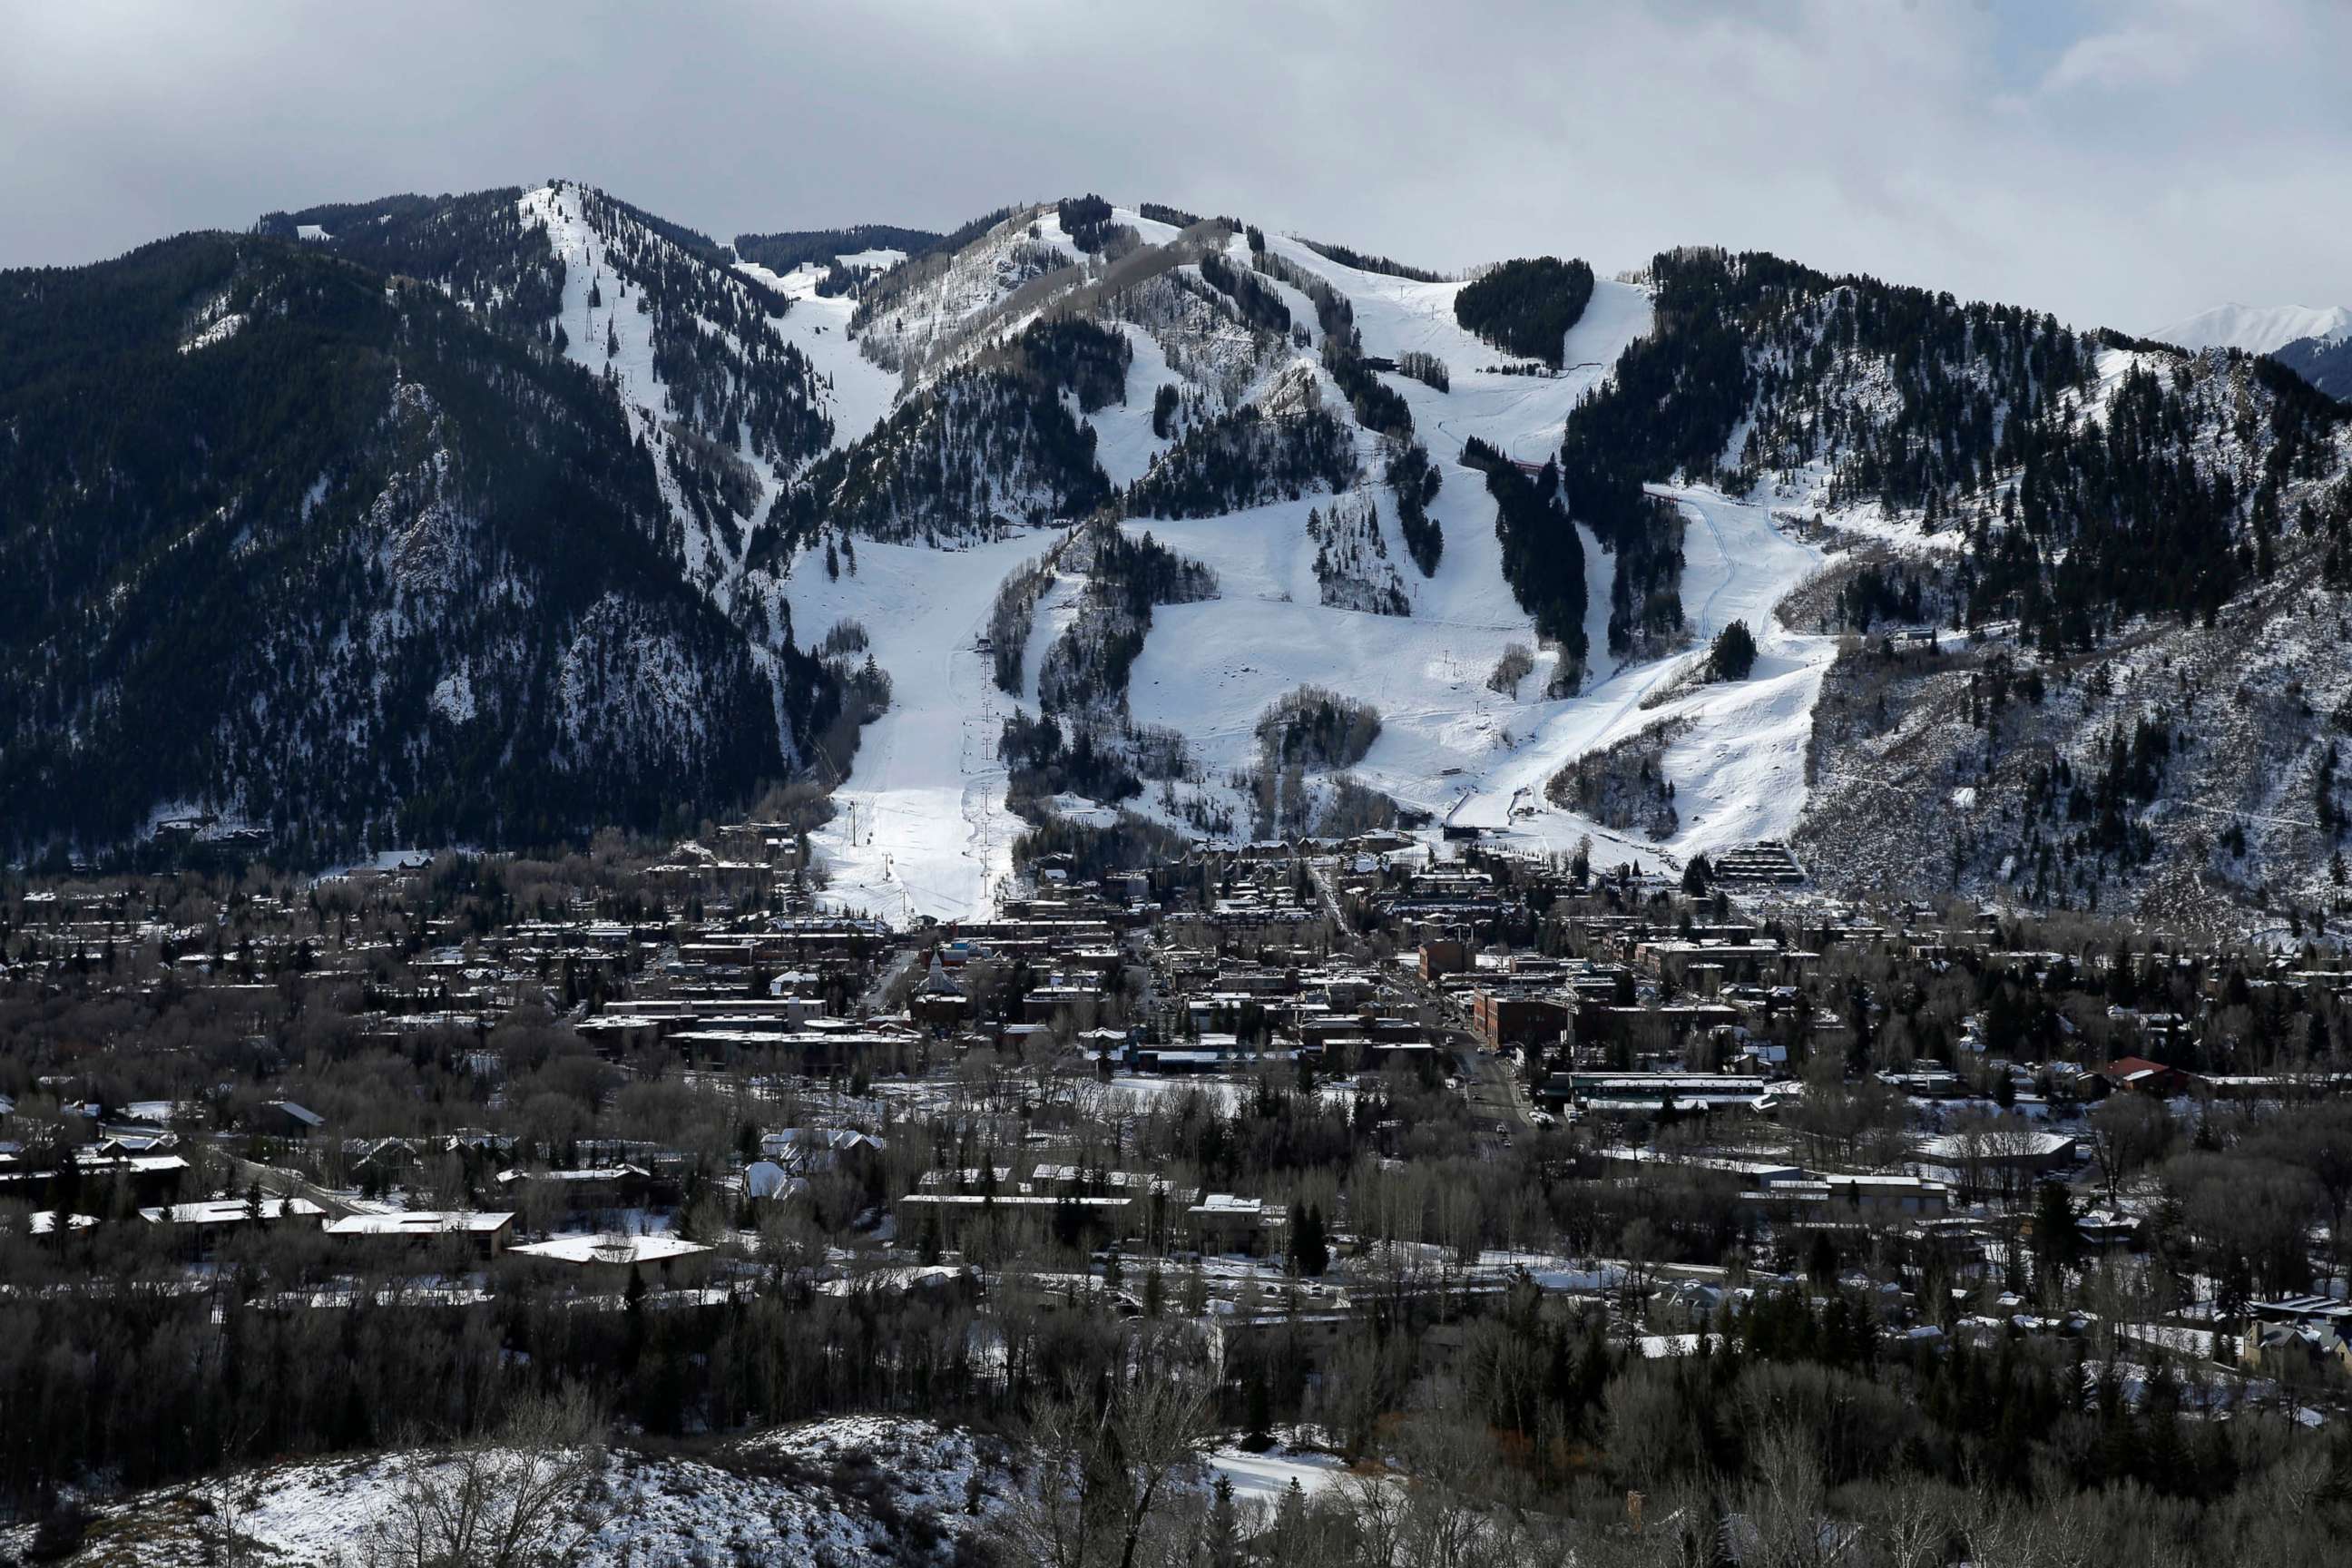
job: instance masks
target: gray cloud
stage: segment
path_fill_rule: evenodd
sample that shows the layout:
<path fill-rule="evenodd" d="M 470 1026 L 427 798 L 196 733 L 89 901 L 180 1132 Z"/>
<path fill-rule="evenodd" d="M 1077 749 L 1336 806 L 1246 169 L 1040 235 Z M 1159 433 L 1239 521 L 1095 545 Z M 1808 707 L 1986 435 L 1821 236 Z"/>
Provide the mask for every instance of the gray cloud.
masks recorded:
<path fill-rule="evenodd" d="M 1371 1 L 1141 7 L 1047 0 L 912 0 L 865 5 L 300 6 L 231 0 L 152 6 L 82 3 L 15 8 L 0 88 L 0 265 L 86 261 L 185 227 L 243 226 L 267 208 L 576 176 L 714 234 L 879 220 L 945 227 L 993 205 L 1088 190 L 1223 212 L 1443 267 L 1546 249 L 1583 255 L 1612 270 L 1675 243 L 1719 243 L 2048 308 L 2072 320 L 2144 329 L 2223 300 L 2330 303 L 2351 300 L 2352 104 L 2339 76 L 2352 51 L 2352 8 L 2336 0 L 1862 0 L 1496 3 L 1445 8 Z"/>

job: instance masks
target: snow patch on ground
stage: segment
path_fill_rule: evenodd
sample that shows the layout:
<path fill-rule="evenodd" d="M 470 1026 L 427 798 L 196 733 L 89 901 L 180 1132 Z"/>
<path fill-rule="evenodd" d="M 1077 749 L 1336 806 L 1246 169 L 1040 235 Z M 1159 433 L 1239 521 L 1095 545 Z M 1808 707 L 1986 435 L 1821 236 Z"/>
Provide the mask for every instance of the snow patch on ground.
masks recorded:
<path fill-rule="evenodd" d="M 1336 1455 L 1277 1446 L 1263 1453 L 1252 1453 L 1236 1447 L 1215 1448 L 1207 1460 L 1212 1475 L 1230 1481 L 1236 1504 L 1259 1503 L 1270 1508 L 1278 1504 L 1295 1481 L 1302 1492 L 1310 1496 L 1332 1485 L 1348 1472 L 1344 1461 Z"/>
<path fill-rule="evenodd" d="M 246 323 L 245 314 L 228 310 L 228 297 L 225 293 L 208 301 L 197 313 L 188 331 L 178 343 L 178 352 L 184 355 L 224 342 L 236 335 Z"/>
<path fill-rule="evenodd" d="M 456 724 L 465 724 L 476 716 L 477 706 L 470 679 L 464 671 L 457 671 L 445 677 L 436 685 L 430 700 L 431 706 Z"/>
<path fill-rule="evenodd" d="M 968 1432 L 904 1418 L 856 1416 L 829 1419 L 748 1439 L 702 1459 L 614 1452 L 570 1518 L 594 1526 L 562 1559 L 580 1568 L 716 1562 L 902 1562 L 898 1520 L 922 1517 L 952 1535 L 973 1531 L 1000 1508 L 1005 1484 L 1001 1459 Z M 279 1568 L 324 1568 L 358 1560 L 372 1528 L 390 1511 L 404 1485 L 406 1455 L 376 1455 L 356 1459 L 271 1467 L 211 1487 L 166 1489 L 100 1509 L 84 1552 L 94 1556 L 128 1549 L 127 1561 L 173 1568 L 222 1560 L 220 1528 L 231 1521 L 248 1550 Z M 0 1531 L 0 1552 L 20 1553 L 30 1541 L 30 1526 Z M 877 1487 L 893 1506 L 885 1510 L 868 1505 Z"/>

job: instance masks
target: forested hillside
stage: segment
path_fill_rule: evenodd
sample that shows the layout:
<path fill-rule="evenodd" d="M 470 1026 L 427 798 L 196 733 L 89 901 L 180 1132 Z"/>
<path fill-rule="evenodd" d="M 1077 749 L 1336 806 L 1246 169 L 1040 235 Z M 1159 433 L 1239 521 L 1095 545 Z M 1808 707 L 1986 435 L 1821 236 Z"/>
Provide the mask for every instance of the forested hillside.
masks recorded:
<path fill-rule="evenodd" d="M 295 856 L 318 858 L 400 838 L 540 841 L 743 796 L 788 763 L 780 722 L 805 728 L 828 718 L 829 681 L 808 659 L 751 649 L 683 582 L 652 464 L 595 380 L 524 342 L 485 331 L 452 300 L 309 247 L 268 238 L 194 235 L 95 268 L 0 275 L 0 832 L 19 854 L 59 839 L 98 846 L 143 835 L 158 813 L 202 814 L 263 829 Z"/>
<path fill-rule="evenodd" d="M 1686 521 L 1654 493 L 1667 480 L 1708 485 L 1765 505 L 1841 550 L 1822 586 L 1782 612 L 1791 631 L 1866 633 L 1874 639 L 1840 658 L 1825 685 L 1808 760 L 1808 858 L 1832 879 L 1883 890 L 1958 886 L 2078 909 L 2155 898 L 2173 919 L 2293 897 L 2311 910 L 2339 903 L 2341 815 L 2322 723 L 2352 691 L 2333 626 L 2352 524 L 2352 413 L 2272 360 L 2219 349 L 2195 353 L 2064 326 L 2046 314 L 1812 269 L 1767 255 L 1682 249 L 1652 263 L 1658 328 L 1621 354 L 1608 387 L 1569 416 L 1560 453 L 1568 509 L 1618 557 L 1609 639 L 1619 653 L 1677 622 L 1684 608 L 1673 586 Z"/>
<path fill-rule="evenodd" d="M 2290 342 L 2277 351 L 2273 356 L 2319 390 L 2340 401 L 2352 401 L 2352 334 L 2341 334 L 2326 338 L 2307 338 Z"/>
<path fill-rule="evenodd" d="M 1660 331 L 1622 355 L 1610 394 L 1577 408 L 1565 431 L 1564 476 L 1573 513 L 1608 539 L 1638 551 L 1653 531 L 1643 484 L 1681 475 L 1741 491 L 1808 482 L 1806 499 L 1832 512 L 1869 506 L 1966 545 L 1960 576 L 1971 616 L 2017 615 L 2044 647 L 2084 649 L 2134 615 L 2211 616 L 2312 500 L 2307 489 L 2336 469 L 2336 439 L 2350 413 L 2269 362 L 2228 354 L 2173 366 L 2110 334 L 2084 336 L 2044 315 L 1859 278 L 1835 279 L 1771 256 L 1685 249 L 1659 256 L 1653 265 Z"/>

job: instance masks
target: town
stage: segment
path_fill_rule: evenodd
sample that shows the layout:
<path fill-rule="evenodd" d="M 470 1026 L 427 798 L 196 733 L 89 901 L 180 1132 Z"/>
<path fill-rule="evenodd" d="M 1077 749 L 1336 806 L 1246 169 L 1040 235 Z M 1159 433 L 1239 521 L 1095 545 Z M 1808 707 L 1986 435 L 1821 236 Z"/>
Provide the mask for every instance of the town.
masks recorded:
<path fill-rule="evenodd" d="M 848 1408 L 1007 1418 L 1041 1363 L 1150 1329 L 1214 1346 L 1222 1422 L 1263 1449 L 1280 1435 L 1346 1466 L 1381 1458 L 1392 1418 L 1441 1386 L 1542 1477 L 1568 1477 L 1610 1368 L 1704 1360 L 1793 1333 L 1832 1364 L 1913 1363 L 1930 1383 L 1982 1356 L 2076 1369 L 2127 1430 L 2182 1415 L 2344 1431 L 2352 1344 L 2342 1224 L 2352 1190 L 2351 973 L 2334 953 L 2168 944 L 2092 918 L 1963 906 L 1858 909 L 1822 896 L 1785 847 L 1765 843 L 1671 871 L 1395 833 L 1209 849 L 1118 869 L 1083 851 L 1037 854 L 991 920 L 900 928 L 824 907 L 804 800 L 658 845 L 609 836 L 564 858 L 394 854 L 326 877 L 293 878 L 184 844 L 153 850 L 152 868 L 19 879 L 0 901 L 0 1385 L 12 1391 L 0 1486 L 28 1509 L 93 1469 L 151 1484 L 240 1457 L 330 1451 L 409 1420 L 455 1421 L 520 1359 L 601 1382 L 621 1419 L 672 1438 Z M 173 1434 L 127 1440 L 149 1405 L 206 1413 Z M 2167 1486 L 2198 1488 L 2206 1451 L 2183 1447 Z M 887 1346 L 842 1363 L 817 1346 Z"/>

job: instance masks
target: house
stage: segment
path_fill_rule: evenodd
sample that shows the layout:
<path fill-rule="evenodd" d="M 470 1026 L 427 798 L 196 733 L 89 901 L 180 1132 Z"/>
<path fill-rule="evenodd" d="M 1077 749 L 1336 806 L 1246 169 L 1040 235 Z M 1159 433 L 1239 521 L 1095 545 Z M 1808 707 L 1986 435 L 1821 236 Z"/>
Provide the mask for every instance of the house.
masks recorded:
<path fill-rule="evenodd" d="M 1472 1025 L 1485 1045 L 1496 1049 L 1507 1045 L 1538 1046 L 1555 1044 L 1570 1025 L 1570 1010 L 1565 1003 L 1549 998 L 1514 996 L 1483 989 L 1473 994 Z"/>
<path fill-rule="evenodd" d="M 936 948 L 932 953 L 928 976 L 908 1001 L 908 1013 L 917 1022 L 940 1026 L 952 1027 L 973 1015 L 973 1004 L 962 986 L 946 973 L 941 954 Z"/>
<path fill-rule="evenodd" d="M 500 1254 L 515 1216 L 511 1212 L 464 1211 L 404 1211 L 392 1213 L 352 1215 L 329 1221 L 323 1231 L 332 1241 L 352 1252 L 392 1261 L 437 1246 L 460 1245 L 487 1258 Z"/>
<path fill-rule="evenodd" d="M 2006 1172 L 2031 1178 L 2068 1170 L 2077 1163 L 2078 1142 L 2073 1135 L 2042 1131 L 2001 1121 L 1975 1132 L 1933 1134 L 1921 1137 L 1915 1143 L 1919 1164 L 1935 1168 L 1938 1173 L 1967 1173 L 1972 1180 Z"/>
<path fill-rule="evenodd" d="M 2111 1210 L 2098 1209 L 2086 1212 L 2076 1217 L 2076 1239 L 2086 1248 L 2105 1251 L 2137 1251 L 2142 1244 L 2140 1216 L 2121 1214 Z"/>
<path fill-rule="evenodd" d="M 184 1257 L 200 1258 L 210 1256 L 223 1237 L 236 1231 L 276 1226 L 291 1223 L 313 1224 L 324 1218 L 324 1209 L 307 1199 L 270 1197 L 254 1203 L 245 1199 L 223 1199 L 143 1207 L 139 1212 L 141 1219 L 152 1226 L 167 1226 Z"/>
<path fill-rule="evenodd" d="M 325 1129 L 325 1118 L 294 1101 L 280 1100 L 268 1102 L 262 1110 L 257 1130 L 280 1137 L 305 1139 Z"/>
<path fill-rule="evenodd" d="M 2330 1297 L 2305 1295 L 2248 1302 L 2247 1317 L 2256 1321 L 2293 1325 L 2318 1331 L 2343 1341 L 2352 1342 L 2352 1302 Z"/>
<path fill-rule="evenodd" d="M 1196 1249 L 1204 1254 L 1243 1254 L 1255 1257 L 1267 1251 L 1269 1226 L 1282 1223 L 1281 1215 L 1267 1215 L 1262 1200 L 1228 1194 L 1212 1194 L 1187 1210 L 1188 1226 Z"/>
<path fill-rule="evenodd" d="M 77 1151 L 74 1163 L 79 1178 L 86 1184 L 98 1179 L 128 1185 L 135 1199 L 142 1203 L 174 1201 L 192 1167 L 184 1157 L 169 1153 L 137 1154 L 116 1152 L 94 1145 Z"/>
<path fill-rule="evenodd" d="M 997 1233 L 1011 1241 L 1026 1241 L 1059 1229 L 1073 1246 L 1089 1247 L 1127 1236 L 1137 1200 L 1130 1194 L 1087 1195 L 934 1192 L 911 1194 L 898 1200 L 897 1232 L 903 1238 L 920 1235 L 927 1225 L 934 1226 L 942 1245 L 958 1247 L 977 1234 Z"/>
<path fill-rule="evenodd" d="M 2193 1074 L 2137 1057 L 2123 1057 L 2110 1062 L 2096 1075 L 2111 1090 L 2147 1094 L 2164 1098 L 2189 1092 L 2197 1083 Z"/>
<path fill-rule="evenodd" d="M 374 1140 L 348 1140 L 343 1146 L 349 1171 L 355 1177 L 373 1172 L 387 1179 L 402 1178 L 415 1169 L 420 1155 L 415 1145 L 404 1138 L 387 1137 Z"/>
<path fill-rule="evenodd" d="M 593 1279 L 618 1284 L 641 1265 L 652 1265 L 668 1280 L 683 1264 L 694 1274 L 702 1272 L 712 1248 L 669 1233 L 631 1235 L 609 1234 L 566 1236 L 511 1247 L 509 1254 L 575 1271 Z"/>
<path fill-rule="evenodd" d="M 1670 1106 L 1677 1112 L 1766 1109 L 1785 1092 L 1757 1076 L 1654 1071 L 1552 1073 L 1536 1091 L 1546 1109 L 1558 1110 L 1570 1103 L 1591 1110 L 1655 1115 Z"/>
<path fill-rule="evenodd" d="M 803 1177 L 835 1169 L 848 1169 L 861 1173 L 879 1161 L 886 1146 L 882 1139 L 848 1128 L 788 1128 L 765 1135 L 761 1142 L 762 1155 L 791 1174 Z"/>
<path fill-rule="evenodd" d="M 513 1169 L 499 1173 L 495 1179 L 503 1194 L 515 1195 L 533 1189 L 555 1194 L 568 1213 L 583 1214 L 645 1206 L 653 1199 L 654 1176 L 645 1166 L 622 1162 L 614 1164 L 574 1169 L 535 1171 Z"/>
<path fill-rule="evenodd" d="M 1765 1195 L 1788 1217 L 1801 1224 L 1826 1224 L 1896 1219 L 1939 1219 L 1948 1213 L 1951 1190 L 1942 1183 L 1899 1175 L 1827 1173 L 1791 1181 L 1777 1180 L 1766 1184 Z"/>
<path fill-rule="evenodd" d="M 2315 1371 L 2332 1363 L 2338 1371 L 2352 1372 L 2352 1343 L 2336 1332 L 2297 1322 L 2263 1322 L 2252 1325 L 2240 1342 L 2239 1359 L 2249 1369 L 2272 1374 Z"/>
<path fill-rule="evenodd" d="M 763 1159 L 748 1163 L 742 1174 L 742 1189 L 746 1197 L 754 1200 L 783 1200 L 797 1196 L 808 1188 L 805 1177 L 792 1174 L 776 1162 Z"/>
<path fill-rule="evenodd" d="M 1446 974 L 1467 972 L 1470 964 L 1466 944 L 1459 939 L 1434 939 L 1423 942 L 1419 950 L 1419 976 L 1426 984 L 1433 984 Z"/>

